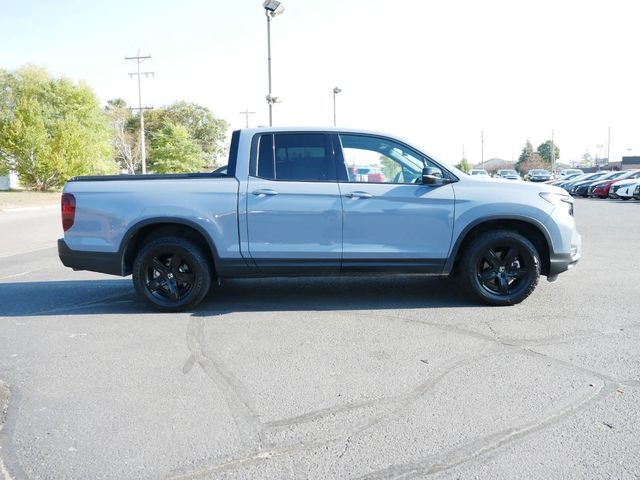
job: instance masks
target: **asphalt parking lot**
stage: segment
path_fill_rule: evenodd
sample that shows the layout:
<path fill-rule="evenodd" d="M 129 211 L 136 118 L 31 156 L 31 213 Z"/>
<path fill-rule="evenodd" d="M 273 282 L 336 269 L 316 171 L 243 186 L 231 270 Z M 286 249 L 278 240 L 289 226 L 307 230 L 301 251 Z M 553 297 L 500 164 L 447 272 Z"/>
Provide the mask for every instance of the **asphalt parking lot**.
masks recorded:
<path fill-rule="evenodd" d="M 640 468 L 640 202 L 576 200 L 576 216 L 583 239 L 583 260 L 552 285 L 543 280 L 534 294 L 521 305 L 505 308 L 480 306 L 465 297 L 453 283 L 432 277 L 243 280 L 224 282 L 195 312 L 179 314 L 150 313 L 136 298 L 129 279 L 67 270 L 58 262 L 55 241 L 61 229 L 57 210 L 0 213 L 0 465 L 0 479 L 257 478 L 438 478 L 593 478 L 638 479 Z"/>

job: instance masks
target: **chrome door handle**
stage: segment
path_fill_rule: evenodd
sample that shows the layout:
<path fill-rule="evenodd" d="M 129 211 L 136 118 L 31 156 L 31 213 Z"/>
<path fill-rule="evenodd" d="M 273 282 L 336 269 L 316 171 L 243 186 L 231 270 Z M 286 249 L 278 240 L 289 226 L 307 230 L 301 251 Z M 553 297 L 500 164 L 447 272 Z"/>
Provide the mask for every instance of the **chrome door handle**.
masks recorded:
<path fill-rule="evenodd" d="M 373 196 L 373 195 L 366 192 L 358 191 L 354 191 L 356 192 L 351 192 L 344 195 L 348 198 L 363 198 L 365 199 L 374 197 Z"/>
<path fill-rule="evenodd" d="M 265 195 L 272 196 L 276 195 L 279 193 L 277 191 L 270 189 L 259 189 L 254 191 L 253 190 L 252 194 L 257 196 L 261 195 Z"/>

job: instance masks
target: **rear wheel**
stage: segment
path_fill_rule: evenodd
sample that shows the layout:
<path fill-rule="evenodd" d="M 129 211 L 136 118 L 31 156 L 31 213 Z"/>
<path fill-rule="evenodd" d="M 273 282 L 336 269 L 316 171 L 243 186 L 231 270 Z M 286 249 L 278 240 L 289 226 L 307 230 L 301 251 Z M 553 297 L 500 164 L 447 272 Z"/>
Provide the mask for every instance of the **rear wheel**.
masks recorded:
<path fill-rule="evenodd" d="M 132 272 L 134 286 L 138 294 L 154 307 L 163 311 L 178 311 L 193 307 L 202 301 L 208 293 L 211 283 L 211 270 L 208 260 L 199 247 L 190 241 L 179 237 L 163 237 L 151 241 L 142 248 L 135 259 Z"/>
<path fill-rule="evenodd" d="M 536 287 L 540 276 L 540 264 L 539 255 L 533 244 L 525 237 L 515 232 L 506 230 L 491 232 L 486 232 L 478 236 L 468 247 L 461 260 L 461 280 L 465 288 L 484 302 L 493 305 L 513 305 L 521 302 L 531 294 Z"/>

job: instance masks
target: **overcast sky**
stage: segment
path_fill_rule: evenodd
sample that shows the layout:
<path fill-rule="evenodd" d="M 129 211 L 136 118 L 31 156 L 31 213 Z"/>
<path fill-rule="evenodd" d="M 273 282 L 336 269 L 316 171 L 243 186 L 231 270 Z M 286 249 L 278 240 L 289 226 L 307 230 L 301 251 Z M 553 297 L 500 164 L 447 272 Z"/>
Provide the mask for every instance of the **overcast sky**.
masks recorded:
<path fill-rule="evenodd" d="M 552 128 L 564 162 L 577 159 L 585 153 L 607 155 L 607 128 L 611 126 L 611 159 L 632 153 L 640 155 L 640 43 L 637 31 L 640 1 L 539 0 L 535 2 L 484 0 L 437 1 L 423 0 L 287 0 L 285 12 L 272 21 L 273 93 L 285 101 L 274 106 L 274 125 L 332 125 L 332 87 L 343 89 L 337 97 L 337 125 L 385 131 L 409 139 L 445 162 L 458 163 L 463 151 L 473 164 L 481 159 L 480 131 L 485 130 L 484 158 L 517 158 L 527 138 L 536 146 L 550 138 Z M 266 41 L 266 21 L 260 0 L 120 0 L 98 1 L 74 0 L 0 0 L 0 68 L 13 69 L 27 63 L 45 66 L 54 74 L 88 82 L 102 101 L 120 96 L 130 103 L 137 103 L 137 83 L 126 75 L 136 67 L 122 57 L 141 51 L 154 57 L 142 65 L 157 76 L 143 83 L 143 104 L 157 107 L 180 99 L 204 104 L 235 128 L 244 127 L 243 109 L 257 112 L 250 116 L 250 126 L 268 125 Z"/>

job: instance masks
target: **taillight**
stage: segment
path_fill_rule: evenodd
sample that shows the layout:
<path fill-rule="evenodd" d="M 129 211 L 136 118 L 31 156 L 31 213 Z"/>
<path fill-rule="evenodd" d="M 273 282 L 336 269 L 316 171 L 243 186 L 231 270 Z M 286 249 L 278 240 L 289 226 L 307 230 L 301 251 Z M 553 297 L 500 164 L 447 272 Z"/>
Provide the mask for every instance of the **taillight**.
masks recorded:
<path fill-rule="evenodd" d="M 63 193 L 61 199 L 61 211 L 63 231 L 67 231 L 73 226 L 75 217 L 76 203 L 75 197 L 69 193 Z"/>

